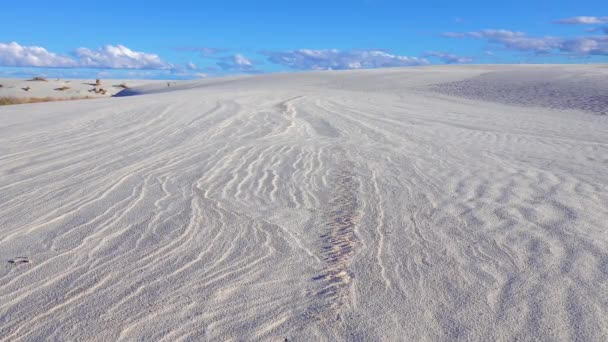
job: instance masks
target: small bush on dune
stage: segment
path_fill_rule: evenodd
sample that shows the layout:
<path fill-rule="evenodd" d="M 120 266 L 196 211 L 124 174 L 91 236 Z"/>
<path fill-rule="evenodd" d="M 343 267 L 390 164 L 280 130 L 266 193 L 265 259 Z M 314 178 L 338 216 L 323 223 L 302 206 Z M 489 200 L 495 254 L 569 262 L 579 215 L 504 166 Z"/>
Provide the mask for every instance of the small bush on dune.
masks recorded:
<path fill-rule="evenodd" d="M 71 89 L 70 87 L 66 86 L 61 86 L 63 87 L 56 88 L 53 90 L 59 91 L 63 91 Z"/>
<path fill-rule="evenodd" d="M 48 80 L 46 78 L 38 76 L 39 77 L 35 77 L 27 81 L 38 81 L 47 82 Z"/>
<path fill-rule="evenodd" d="M 126 86 L 126 83 L 120 83 L 122 84 L 114 85 L 113 87 L 125 89 L 129 89 L 130 88 L 127 84 Z"/>

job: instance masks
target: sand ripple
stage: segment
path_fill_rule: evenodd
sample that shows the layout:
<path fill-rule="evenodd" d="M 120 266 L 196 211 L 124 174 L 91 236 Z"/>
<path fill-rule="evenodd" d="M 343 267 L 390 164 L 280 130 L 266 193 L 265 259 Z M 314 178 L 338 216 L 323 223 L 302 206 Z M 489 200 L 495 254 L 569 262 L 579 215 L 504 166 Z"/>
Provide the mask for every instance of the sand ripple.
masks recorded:
<path fill-rule="evenodd" d="M 518 75 L 517 67 L 438 68 L 276 75 L 195 82 L 166 89 L 133 90 L 147 95 L 91 101 L 3 107 L 0 111 L 0 299 L 0 339 L 8 341 L 68 340 L 152 340 L 157 341 L 230 340 L 488 341 L 493 340 L 608 341 L 608 181 L 608 122 L 604 115 L 589 115 L 559 103 L 560 110 L 478 101 L 425 90 L 428 85 L 469 80 L 491 72 Z M 582 72 L 579 66 L 554 71 L 566 75 L 543 89 L 567 89 L 567 76 Z M 507 95 L 488 79 L 494 93 Z M 478 89 L 466 82 L 467 91 Z"/>

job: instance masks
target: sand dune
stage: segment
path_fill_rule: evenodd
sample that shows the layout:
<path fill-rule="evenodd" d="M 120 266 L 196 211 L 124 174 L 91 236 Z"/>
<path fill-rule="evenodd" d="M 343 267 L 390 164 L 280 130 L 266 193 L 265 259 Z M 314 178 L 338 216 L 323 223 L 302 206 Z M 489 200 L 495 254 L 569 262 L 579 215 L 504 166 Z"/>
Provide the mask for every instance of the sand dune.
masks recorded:
<path fill-rule="evenodd" d="M 44 98 L 61 99 L 94 98 L 100 98 L 109 97 L 125 89 L 124 87 L 139 86 L 146 84 L 166 84 L 166 81 L 126 80 L 112 80 L 101 79 L 100 84 L 96 85 L 96 79 L 85 80 L 79 79 L 44 79 L 40 80 L 28 79 L 24 80 L 10 79 L 4 79 L 0 78 L 0 98 L 6 97 L 15 98 L 35 98 L 40 99 Z"/>
<path fill-rule="evenodd" d="M 459 81 L 435 85 L 433 89 L 447 94 L 503 103 L 526 106 L 535 106 L 559 109 L 575 109 L 587 111 L 599 114 L 608 114 L 608 67 L 598 67 L 590 68 L 569 66 L 565 67 L 553 66 L 531 66 L 508 70 L 500 70 L 485 73 L 479 76 Z"/>
<path fill-rule="evenodd" d="M 66 340 L 225 341 L 311 341 L 316 340 L 385 341 L 608 341 L 608 118 L 599 107 L 564 104 L 552 91 L 537 91 L 523 103 L 514 90 L 521 74 L 531 70 L 556 75 L 545 88 L 576 94 L 580 85 L 598 81 L 607 69 L 601 66 L 452 66 L 364 71 L 282 74 L 178 83 L 170 87 L 160 83 L 132 89 L 121 95 L 139 95 L 97 100 L 0 107 L 0 261 L 0 338 L 7 341 Z M 532 72 L 525 82 L 536 82 Z"/>

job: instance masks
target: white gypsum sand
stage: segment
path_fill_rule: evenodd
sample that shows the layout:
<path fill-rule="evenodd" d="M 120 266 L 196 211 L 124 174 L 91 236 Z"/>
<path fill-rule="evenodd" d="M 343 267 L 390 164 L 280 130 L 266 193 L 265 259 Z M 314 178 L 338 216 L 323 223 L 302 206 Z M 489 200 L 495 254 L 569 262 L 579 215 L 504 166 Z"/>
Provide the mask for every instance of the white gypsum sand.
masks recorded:
<path fill-rule="evenodd" d="M 447 66 L 365 71 L 299 73 L 184 82 L 168 87 L 163 82 L 127 91 L 129 97 L 0 107 L 0 324 L 0 338 L 7 341 L 68 340 L 222 341 L 226 340 L 313 341 L 495 341 L 608 341 L 608 116 L 578 92 L 580 84 L 607 85 L 607 66 Z M 517 89 L 538 81 L 535 75 L 552 74 L 531 100 L 518 101 Z"/>

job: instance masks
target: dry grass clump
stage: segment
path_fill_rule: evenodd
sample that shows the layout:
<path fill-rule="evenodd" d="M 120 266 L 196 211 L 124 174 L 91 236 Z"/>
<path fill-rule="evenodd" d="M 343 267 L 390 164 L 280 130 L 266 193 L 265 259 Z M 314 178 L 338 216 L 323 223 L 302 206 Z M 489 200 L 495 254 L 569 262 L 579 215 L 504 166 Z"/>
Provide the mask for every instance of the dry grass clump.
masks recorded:
<path fill-rule="evenodd" d="M 53 90 L 59 91 L 63 91 L 71 89 L 70 87 L 66 86 L 61 86 L 63 87 L 56 88 Z"/>
<path fill-rule="evenodd" d="M 89 99 L 93 99 L 96 97 L 83 96 L 78 97 L 63 98 L 47 97 L 40 98 L 32 97 L 28 98 L 8 97 L 0 97 L 0 106 L 5 105 L 13 105 L 33 103 L 47 102 L 62 101 L 74 100 Z"/>
<path fill-rule="evenodd" d="M 37 76 L 39 77 L 35 77 L 27 81 L 39 81 L 46 82 L 48 81 L 45 77 Z"/>

